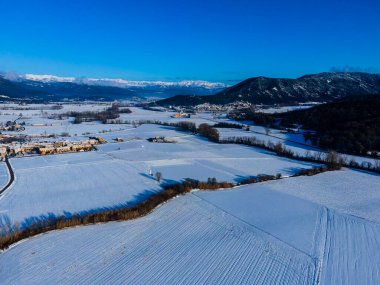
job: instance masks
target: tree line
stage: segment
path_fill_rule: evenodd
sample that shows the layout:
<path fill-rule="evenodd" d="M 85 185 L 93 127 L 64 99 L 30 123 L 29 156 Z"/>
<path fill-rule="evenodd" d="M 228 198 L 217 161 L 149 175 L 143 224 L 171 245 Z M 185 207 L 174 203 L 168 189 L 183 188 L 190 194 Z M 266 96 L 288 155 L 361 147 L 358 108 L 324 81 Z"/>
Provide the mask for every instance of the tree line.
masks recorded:
<path fill-rule="evenodd" d="M 285 130 L 302 126 L 302 129 L 310 131 L 304 132 L 305 141 L 309 141 L 314 145 L 318 146 L 325 149 L 333 149 L 345 153 L 363 155 L 376 157 L 380 157 L 380 95 L 375 95 L 371 96 L 355 96 L 343 99 L 335 102 L 323 104 L 308 109 L 292 111 L 278 114 L 266 114 L 248 110 L 242 113 L 231 113 L 229 117 L 239 120 L 251 120 L 257 125 Z"/>
<path fill-rule="evenodd" d="M 114 120 L 118 118 L 120 113 L 131 113 L 131 110 L 127 108 L 121 108 L 118 103 L 113 103 L 112 106 L 102 111 L 84 111 L 80 112 L 76 111 L 67 112 L 65 115 L 72 117 L 74 117 L 74 124 L 79 124 L 83 122 L 100 121 L 104 124 L 108 123 L 109 120 Z"/>

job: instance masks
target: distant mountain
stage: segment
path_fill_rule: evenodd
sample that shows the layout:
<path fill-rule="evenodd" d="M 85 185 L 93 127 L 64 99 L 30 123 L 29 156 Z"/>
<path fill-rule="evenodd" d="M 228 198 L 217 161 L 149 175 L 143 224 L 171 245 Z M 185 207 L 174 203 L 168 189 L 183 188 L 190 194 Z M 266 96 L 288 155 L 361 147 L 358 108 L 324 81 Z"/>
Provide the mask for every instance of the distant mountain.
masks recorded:
<path fill-rule="evenodd" d="M 214 95 L 205 97 L 195 96 L 183 96 L 179 95 L 174 97 L 158 101 L 157 105 L 178 105 L 187 106 L 205 103 L 218 104 L 225 104 L 240 101 L 249 102 L 255 104 L 289 104 L 314 101 L 317 102 L 326 102 L 352 95 L 380 94 L 380 74 L 374 74 L 355 72 L 353 73 L 323 73 L 303 76 L 296 79 L 291 79 L 260 77 L 251 78 L 228 88 Z"/>
<path fill-rule="evenodd" d="M 27 74 L 18 76 L 18 80 L 26 80 L 47 83 L 75 83 L 79 85 L 93 86 L 114 87 L 126 89 L 136 93 L 138 95 L 144 97 L 156 97 L 167 98 L 177 94 L 192 95 L 211 95 L 221 91 L 230 86 L 223 83 L 197 80 L 167 81 L 134 81 L 122 79 L 104 78 L 92 78 L 60 77 L 52 75 L 42 75 Z"/>
<path fill-rule="evenodd" d="M 115 87 L 103 86 L 93 86 L 68 82 L 38 82 L 24 79 L 20 80 L 12 81 L 0 76 L 0 99 L 5 100 L 16 100 L 39 101 L 55 101 L 67 99 L 72 100 L 110 100 L 130 98 L 137 95 L 137 93 L 127 89 Z"/>
<path fill-rule="evenodd" d="M 19 76 L 19 78 L 29 80 L 41 82 L 66 82 L 82 84 L 90 85 L 107 86 L 117 87 L 124 88 L 202 88 L 212 90 L 219 89 L 223 89 L 229 86 L 225 84 L 217 82 L 211 82 L 198 80 L 166 81 L 132 81 L 123 79 L 101 78 L 86 78 L 64 77 L 60 77 L 52 75 L 42 75 L 27 74 Z"/>
<path fill-rule="evenodd" d="M 207 95 L 214 94 L 224 89 L 229 86 L 222 83 L 215 83 L 204 81 L 181 81 L 177 82 L 155 81 L 130 81 L 122 79 L 96 78 L 88 78 L 60 77 L 52 75 L 39 75 L 28 74 L 9 76 L 9 80 L 6 75 L 0 76 L 0 94 L 4 98 L 19 98 L 35 100 L 61 100 L 65 98 L 75 100 L 104 100 L 127 99 L 135 96 L 140 97 L 153 97 L 166 98 L 178 94 L 186 94 Z"/>

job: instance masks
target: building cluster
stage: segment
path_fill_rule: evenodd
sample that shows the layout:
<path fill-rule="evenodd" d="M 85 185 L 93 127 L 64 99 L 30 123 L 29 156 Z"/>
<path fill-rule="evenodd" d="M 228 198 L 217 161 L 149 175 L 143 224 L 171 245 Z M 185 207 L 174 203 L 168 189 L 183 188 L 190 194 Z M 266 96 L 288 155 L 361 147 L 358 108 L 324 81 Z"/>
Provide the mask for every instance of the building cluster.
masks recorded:
<path fill-rule="evenodd" d="M 34 154 L 47 155 L 59 153 L 76 152 L 90 151 L 94 149 L 94 146 L 106 142 L 103 138 L 99 137 L 91 137 L 87 140 L 79 141 L 61 141 L 55 142 L 21 143 L 19 142 L 0 145 L 0 154 L 1 158 L 8 156 L 15 156 L 29 154 Z"/>
<path fill-rule="evenodd" d="M 0 123 L 0 131 L 22 131 L 26 128 L 24 126 L 25 124 L 26 123 L 22 123 L 20 124 L 15 121 L 9 121 L 5 123 L 6 124 Z"/>
<path fill-rule="evenodd" d="M 198 112 L 205 111 L 224 111 L 237 110 L 251 107 L 251 103 L 243 101 L 239 101 L 235 102 L 227 104 L 215 104 L 205 103 L 197 105 L 193 108 Z"/>
<path fill-rule="evenodd" d="M 174 118 L 190 118 L 191 116 L 191 114 L 186 112 L 181 111 L 179 112 L 178 112 L 170 117 Z"/>

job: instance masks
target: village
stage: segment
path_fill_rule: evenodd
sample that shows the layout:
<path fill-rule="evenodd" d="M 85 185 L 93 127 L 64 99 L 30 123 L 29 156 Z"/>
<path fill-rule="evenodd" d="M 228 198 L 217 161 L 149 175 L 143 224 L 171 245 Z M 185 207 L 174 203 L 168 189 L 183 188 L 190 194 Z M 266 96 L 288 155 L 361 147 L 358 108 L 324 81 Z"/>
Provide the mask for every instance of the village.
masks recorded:
<path fill-rule="evenodd" d="M 95 149 L 95 145 L 106 143 L 106 140 L 101 137 L 97 136 L 95 137 L 89 137 L 89 139 L 80 141 L 75 141 L 39 142 L 30 142 L 26 143 L 18 142 L 13 142 L 5 144 L 0 144 L 0 155 L 2 161 L 7 157 L 11 157 L 28 155 L 32 154 L 45 155 L 57 154 L 61 153 L 78 152 L 91 151 Z"/>

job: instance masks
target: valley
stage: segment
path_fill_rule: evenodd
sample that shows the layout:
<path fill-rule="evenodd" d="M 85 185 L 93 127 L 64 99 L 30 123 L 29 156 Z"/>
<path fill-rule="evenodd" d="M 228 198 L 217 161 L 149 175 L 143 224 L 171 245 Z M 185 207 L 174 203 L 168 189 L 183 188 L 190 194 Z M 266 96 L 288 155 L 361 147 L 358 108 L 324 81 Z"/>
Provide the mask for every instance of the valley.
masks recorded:
<path fill-rule="evenodd" d="M 315 154 L 323 158 L 325 151 L 304 141 L 302 134 L 285 133 L 248 123 L 248 128 L 236 128 L 229 124 L 242 124 L 219 113 L 203 111 L 186 116 L 178 116 L 170 109 L 155 111 L 129 105 L 130 112 L 118 113 L 117 122 L 85 121 L 76 124 L 72 112 L 103 112 L 115 103 L 58 103 L 59 107 L 37 104 L 2 104 L 0 121 L 15 120 L 23 123 L 23 130 L 2 132 L 2 136 L 22 137 L 24 141 L 7 143 L 23 145 L 65 142 L 80 142 L 93 137 L 102 138 L 100 142 L 87 151 L 70 149 L 67 153 L 42 153 L 38 150 L 5 153 L 16 178 L 0 197 L 0 233 L 4 236 L 36 226 L 36 222 L 65 219 L 138 206 L 173 185 L 192 179 L 212 184 L 212 181 L 231 183 L 232 188 L 213 190 L 194 190 L 171 198 L 147 214 L 131 219 L 89 224 L 73 227 L 68 226 L 24 239 L 12 244 L 0 253 L 0 274 L 3 284 L 38 284 L 42 282 L 66 284 L 137 283 L 141 284 L 174 283 L 194 284 L 198 282 L 248 284 L 337 284 L 343 279 L 352 284 L 374 284 L 380 281 L 376 253 L 380 248 L 376 238 L 379 233 L 380 175 L 373 172 L 347 168 L 312 174 L 298 174 L 323 166 L 324 162 L 311 162 L 285 157 L 264 148 L 231 143 L 217 143 L 209 140 L 200 133 L 189 132 L 178 127 L 185 122 L 199 128 L 204 124 L 226 126 L 215 128 L 221 141 L 231 138 L 254 138 L 267 144 L 280 144 L 300 156 Z M 1 184 L 6 185 L 10 178 L 5 162 L 1 162 Z M 351 155 L 349 159 L 372 162 L 372 158 Z M 252 179 L 273 175 L 270 181 L 256 182 Z M 164 138 L 155 141 L 150 138 Z"/>

